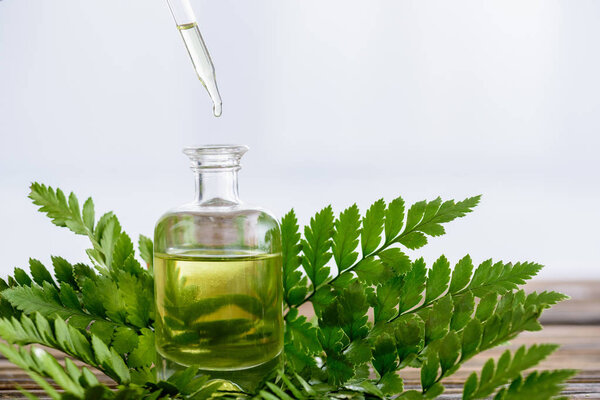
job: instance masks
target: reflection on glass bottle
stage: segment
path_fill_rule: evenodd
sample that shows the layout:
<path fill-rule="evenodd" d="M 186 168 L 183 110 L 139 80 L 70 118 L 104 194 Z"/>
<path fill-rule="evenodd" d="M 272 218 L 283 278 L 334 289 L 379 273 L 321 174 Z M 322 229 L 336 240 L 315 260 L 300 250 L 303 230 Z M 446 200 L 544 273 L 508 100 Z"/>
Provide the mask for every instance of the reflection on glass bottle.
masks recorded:
<path fill-rule="evenodd" d="M 156 345 L 159 358 L 157 370 L 161 379 L 166 379 L 173 373 L 188 366 L 197 366 L 211 377 L 230 380 L 243 389 L 250 390 L 279 365 L 283 344 L 281 241 L 277 220 L 264 210 L 245 206 L 240 202 L 237 192 L 237 175 L 240 157 L 248 150 L 245 146 L 209 146 L 185 149 L 185 153 L 190 157 L 196 180 L 196 195 L 193 202 L 166 213 L 156 224 L 154 264 L 156 311 Z"/>

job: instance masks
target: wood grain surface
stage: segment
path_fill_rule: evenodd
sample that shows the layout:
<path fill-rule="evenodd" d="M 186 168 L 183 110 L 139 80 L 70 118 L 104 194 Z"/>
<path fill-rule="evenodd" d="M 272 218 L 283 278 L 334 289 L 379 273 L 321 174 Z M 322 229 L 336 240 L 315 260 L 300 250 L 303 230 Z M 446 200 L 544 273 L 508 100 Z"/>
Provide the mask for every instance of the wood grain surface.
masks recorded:
<path fill-rule="evenodd" d="M 600 281 L 576 282 L 563 282 L 537 281 L 526 286 L 528 291 L 556 290 L 569 295 L 571 299 L 560 304 L 545 312 L 542 318 L 544 330 L 537 332 L 527 332 L 522 334 L 508 345 L 495 348 L 477 356 L 466 363 L 451 377 L 443 381 L 447 389 L 441 399 L 460 399 L 462 385 L 471 372 L 480 370 L 487 359 L 491 357 L 498 357 L 506 348 L 515 349 L 523 344 L 528 345 L 536 343 L 554 343 L 562 346 L 535 369 L 549 369 L 570 368 L 579 370 L 578 375 L 571 379 L 565 388 L 564 395 L 572 399 L 600 399 Z M 24 373 L 4 358 L 0 358 L 0 398 L 14 399 L 23 398 L 17 387 L 26 389 L 43 399 L 47 398 L 34 382 Z M 419 389 L 419 370 L 407 368 L 400 372 L 407 389 Z M 99 379 L 103 382 L 110 384 L 111 380 L 98 372 Z M 64 358 L 60 352 L 50 351 L 59 358 Z"/>

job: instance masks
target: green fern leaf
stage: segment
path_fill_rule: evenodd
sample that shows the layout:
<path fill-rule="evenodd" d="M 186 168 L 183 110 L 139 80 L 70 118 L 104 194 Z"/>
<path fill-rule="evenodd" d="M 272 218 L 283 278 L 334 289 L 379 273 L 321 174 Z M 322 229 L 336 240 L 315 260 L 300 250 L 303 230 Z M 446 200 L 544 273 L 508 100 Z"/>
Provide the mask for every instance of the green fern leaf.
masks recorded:
<path fill-rule="evenodd" d="M 375 323 L 382 322 L 386 322 L 394 317 L 398 312 L 397 307 L 399 303 L 400 295 L 400 289 L 402 282 L 400 278 L 393 278 L 386 281 L 377 287 L 373 305 L 374 311 L 374 319 Z"/>
<path fill-rule="evenodd" d="M 14 273 L 14 278 L 17 283 L 22 286 L 31 286 L 32 282 L 33 282 L 31 278 L 23 269 L 19 268 L 15 268 Z"/>
<path fill-rule="evenodd" d="M 361 222 L 358 208 L 355 204 L 341 213 L 339 217 L 334 224 L 335 230 L 332 239 L 332 250 L 335 261 L 339 271 L 343 271 L 352 266 L 358 257 L 358 253 L 355 251 L 358 246 Z"/>
<path fill-rule="evenodd" d="M 441 255 L 433 264 L 432 268 L 428 271 L 428 275 L 426 285 L 426 291 L 425 302 L 428 303 L 436 299 L 447 291 L 450 280 L 450 264 L 445 256 Z"/>
<path fill-rule="evenodd" d="M 347 288 L 343 289 L 336 299 L 336 303 L 340 306 L 341 313 L 339 316 L 340 326 L 351 341 L 364 338 L 368 333 L 369 329 L 367 325 L 367 313 L 369 306 L 363 286 L 356 282 L 352 282 Z"/>
<path fill-rule="evenodd" d="M 359 280 L 369 285 L 373 285 L 386 282 L 394 276 L 393 270 L 381 261 L 371 256 L 360 261 L 353 270 L 356 274 Z"/>
<path fill-rule="evenodd" d="M 30 187 L 30 192 L 29 196 L 36 205 L 40 206 L 39 211 L 45 213 L 52 221 L 56 225 L 60 227 L 67 227 L 72 231 L 77 234 L 87 235 L 89 233 L 83 221 L 76 196 L 71 192 L 68 201 L 61 189 L 54 189 L 45 185 L 37 183 L 33 183 Z"/>
<path fill-rule="evenodd" d="M 383 199 L 380 199 L 371 205 L 371 206 L 367 211 L 365 216 L 362 220 L 361 243 L 363 256 L 370 255 L 379 246 L 384 227 L 384 220 L 386 208 L 386 204 Z"/>
<path fill-rule="evenodd" d="M 439 374 L 439 358 L 436 352 L 429 355 L 421 368 L 421 385 L 425 394 L 437 381 Z"/>
<path fill-rule="evenodd" d="M 494 265 L 490 259 L 481 264 L 475 271 L 468 287 L 477 297 L 482 297 L 488 293 L 492 292 L 499 293 L 505 293 L 518 287 L 536 275 L 543 266 L 535 263 L 518 263 L 514 265 L 510 264 L 496 263 Z"/>
<path fill-rule="evenodd" d="M 373 354 L 373 366 L 381 378 L 389 372 L 395 372 L 398 368 L 396 346 L 395 339 L 386 334 L 378 336 L 375 340 Z"/>
<path fill-rule="evenodd" d="M 403 275 L 407 273 L 412 268 L 412 264 L 410 258 L 398 248 L 389 248 L 387 249 L 377 253 L 377 255 L 383 264 L 388 267 L 397 275 Z"/>
<path fill-rule="evenodd" d="M 146 264 L 149 270 L 152 271 L 153 269 L 153 243 L 151 239 L 143 235 L 139 235 L 138 247 L 141 257 Z"/>
<path fill-rule="evenodd" d="M 292 344 L 300 350 L 309 354 L 316 354 L 322 351 L 317 335 L 317 330 L 311 323 L 307 321 L 306 317 L 299 315 L 297 309 L 292 309 L 286 316 L 286 334 L 290 335 L 290 340 Z"/>
<path fill-rule="evenodd" d="M 146 328 L 141 329 L 141 335 L 138 336 L 138 345 L 129 355 L 127 361 L 129 368 L 139 368 L 149 366 L 155 362 L 156 358 L 156 354 L 154 342 L 154 331 Z"/>
<path fill-rule="evenodd" d="M 154 317 L 154 294 L 152 281 L 143 277 L 137 277 L 128 273 L 120 270 L 117 276 L 118 294 L 121 299 L 119 306 L 124 308 L 118 312 L 124 312 L 126 316 L 126 321 L 133 326 L 140 328 L 151 327 L 151 321 Z"/>
<path fill-rule="evenodd" d="M 35 313 L 33 320 L 23 314 L 20 320 L 14 319 L 0 319 L 0 336 L 11 343 L 22 345 L 35 343 L 59 349 L 65 353 L 103 371 L 118 382 L 127 382 L 129 373 L 123 370 L 124 362 L 121 357 L 117 355 L 114 349 L 107 347 L 101 339 L 93 335 L 88 340 L 88 335 L 81 332 L 58 317 L 54 321 L 50 322 L 39 313 Z"/>
<path fill-rule="evenodd" d="M 399 309 L 399 313 L 402 313 L 411 309 L 415 306 L 420 303 L 423 297 L 422 294 L 425 288 L 427 269 L 424 260 L 421 258 L 414 261 L 411 269 L 406 275 L 403 281 L 403 284 L 400 291 Z"/>
<path fill-rule="evenodd" d="M 132 352 L 138 345 L 139 340 L 138 335 L 133 329 L 126 327 L 119 327 L 116 328 L 112 338 L 111 346 L 121 355 L 123 355 Z"/>
<path fill-rule="evenodd" d="M 405 209 L 405 204 L 404 200 L 400 196 L 390 202 L 385 212 L 385 221 L 384 225 L 386 244 L 392 242 L 400 232 L 403 226 Z"/>
<path fill-rule="evenodd" d="M 33 259 L 29 259 L 30 270 L 32 278 L 38 285 L 42 286 L 46 282 L 54 286 L 57 286 L 53 279 L 51 274 L 46 268 L 39 260 Z"/>
<path fill-rule="evenodd" d="M 302 265 L 313 285 L 313 290 L 317 289 L 329 278 L 329 268 L 325 266 L 333 254 L 329 251 L 332 244 L 331 236 L 332 237 L 334 225 L 334 219 L 331 206 L 328 206 L 316 214 L 310 221 L 310 225 L 306 227 L 304 232 L 305 240 L 302 241 L 302 247 L 304 255 L 302 259 Z"/>
<path fill-rule="evenodd" d="M 110 348 L 100 339 L 96 336 L 92 336 L 91 343 L 97 360 L 104 369 L 111 372 L 117 377 L 119 382 L 127 383 L 131 380 L 129 371 L 126 364 L 116 351 L 114 348 Z"/>
<path fill-rule="evenodd" d="M 441 338 L 447 334 L 449 330 L 453 311 L 453 302 L 451 296 L 447 295 L 434 303 L 432 308 L 428 309 L 421 309 L 418 313 L 425 322 L 425 344 Z"/>
<path fill-rule="evenodd" d="M 61 257 L 52 256 L 52 264 L 54 268 L 54 274 L 56 278 L 59 283 L 66 283 L 73 287 L 77 287 L 74 275 L 73 267 L 68 261 Z"/>
<path fill-rule="evenodd" d="M 10 302 L 15 307 L 28 314 L 38 312 L 47 318 L 54 318 L 57 316 L 65 320 L 69 320 L 70 324 L 79 328 L 84 328 L 93 323 L 92 327 L 96 326 L 109 327 L 113 329 L 120 325 L 105 320 L 102 315 L 88 313 L 78 309 L 68 308 L 63 305 L 55 288 L 46 283 L 43 288 L 36 286 L 29 287 L 25 286 L 10 288 L 2 292 L 2 296 Z"/>
<path fill-rule="evenodd" d="M 404 386 L 402 378 L 395 372 L 390 371 L 380 378 L 378 386 L 384 395 L 395 395 L 403 392 Z"/>
<path fill-rule="evenodd" d="M 307 293 L 307 279 L 299 269 L 302 259 L 299 254 L 301 250 L 299 229 L 294 210 L 290 210 L 284 217 L 281 222 L 282 240 L 282 252 L 283 272 L 284 298 L 287 304 L 291 306 L 299 304 L 303 301 Z"/>
<path fill-rule="evenodd" d="M 7 359 L 21 368 L 37 383 L 54 399 L 60 399 L 61 397 L 55 389 L 45 381 L 44 377 L 48 377 L 52 379 L 63 389 L 68 393 L 83 399 L 84 390 L 79 381 L 72 376 L 59 364 L 55 358 L 42 349 L 35 347 L 27 350 L 20 348 L 18 349 L 4 343 L 0 343 L 0 351 Z"/>
<path fill-rule="evenodd" d="M 463 399 L 467 400 L 472 399 L 486 398 L 503 385 L 504 385 L 519 377 L 522 372 L 536 365 L 557 349 L 557 345 L 534 345 L 528 348 L 522 346 L 512 355 L 509 349 L 505 351 L 495 364 L 493 359 L 489 359 L 482 370 L 480 379 L 478 381 L 476 376 L 470 379 L 465 384 Z"/>
<path fill-rule="evenodd" d="M 475 303 L 473 294 L 471 292 L 467 292 L 460 296 L 453 297 L 454 311 L 452 317 L 450 329 L 454 331 L 461 331 L 469 322 L 472 318 L 473 312 L 475 308 Z"/>
<path fill-rule="evenodd" d="M 451 293 L 455 293 L 466 287 L 469 284 L 473 269 L 473 264 L 471 259 L 469 255 L 465 255 L 456 265 L 452 273 L 452 277 L 449 290 Z"/>
<path fill-rule="evenodd" d="M 520 377 L 516 378 L 510 385 L 507 390 L 505 387 L 496 398 L 506 400 L 528 400 L 532 399 L 547 400 L 555 398 L 554 396 L 558 395 L 564 387 L 565 381 L 577 373 L 575 370 L 560 370 L 539 372 L 535 371 L 530 374 L 524 379 Z"/>
<path fill-rule="evenodd" d="M 427 235 L 432 236 L 439 236 L 445 233 L 445 231 L 441 224 L 449 222 L 457 218 L 465 216 L 468 213 L 479 203 L 480 196 L 468 198 L 456 204 L 452 199 L 442 203 L 440 197 L 430 202 L 422 201 L 416 203 L 412 205 L 408 212 L 404 231 L 394 240 L 400 243 L 411 249 L 417 249 L 427 244 Z"/>

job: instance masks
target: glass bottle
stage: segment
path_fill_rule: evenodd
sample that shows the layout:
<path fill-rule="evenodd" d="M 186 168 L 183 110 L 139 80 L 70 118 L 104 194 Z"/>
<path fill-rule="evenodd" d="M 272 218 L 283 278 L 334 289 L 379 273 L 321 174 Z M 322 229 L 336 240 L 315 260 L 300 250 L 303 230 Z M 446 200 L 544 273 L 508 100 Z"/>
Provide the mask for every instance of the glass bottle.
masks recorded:
<path fill-rule="evenodd" d="M 252 390 L 254 386 L 278 367 L 283 350 L 283 321 L 281 240 L 278 222 L 271 214 L 260 208 L 250 207 L 241 202 L 238 196 L 238 172 L 241 158 L 248 149 L 245 145 L 215 145 L 183 149 L 190 159 L 196 187 L 194 200 L 163 215 L 156 224 L 154 240 L 154 269 L 155 283 L 157 370 L 160 379 L 166 379 L 176 371 L 194 365 L 212 378 L 229 380 L 244 390 Z"/>

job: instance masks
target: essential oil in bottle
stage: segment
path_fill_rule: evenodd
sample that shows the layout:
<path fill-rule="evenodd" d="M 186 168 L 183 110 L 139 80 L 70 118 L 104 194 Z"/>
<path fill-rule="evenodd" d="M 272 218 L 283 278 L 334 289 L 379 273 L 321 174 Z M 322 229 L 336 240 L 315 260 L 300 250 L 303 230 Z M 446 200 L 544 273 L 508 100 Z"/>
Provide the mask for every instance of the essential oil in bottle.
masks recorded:
<path fill-rule="evenodd" d="M 257 367 L 277 357 L 283 346 L 281 304 L 281 255 L 223 254 L 180 254 L 176 255 L 156 254 L 154 270 L 157 287 L 157 302 L 156 347 L 162 356 L 182 365 L 195 365 L 205 370 L 224 371 Z"/>
<path fill-rule="evenodd" d="M 283 348 L 283 298 L 281 236 L 277 220 L 262 208 L 250 207 L 241 202 L 238 196 L 237 179 L 240 158 L 248 149 L 244 146 L 223 145 L 185 149 L 185 153 L 190 157 L 195 177 L 196 194 L 192 202 L 169 211 L 160 218 L 155 228 L 154 245 L 155 307 L 156 311 L 155 336 L 158 378 L 164 381 L 177 371 L 193 366 L 212 379 L 223 379 L 246 391 L 252 391 L 280 366 Z"/>

